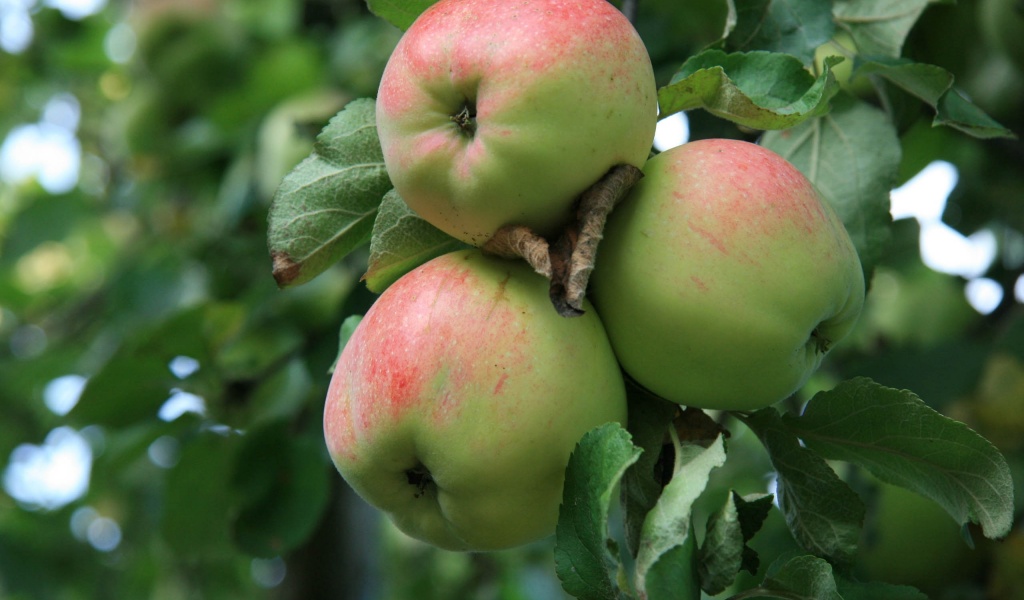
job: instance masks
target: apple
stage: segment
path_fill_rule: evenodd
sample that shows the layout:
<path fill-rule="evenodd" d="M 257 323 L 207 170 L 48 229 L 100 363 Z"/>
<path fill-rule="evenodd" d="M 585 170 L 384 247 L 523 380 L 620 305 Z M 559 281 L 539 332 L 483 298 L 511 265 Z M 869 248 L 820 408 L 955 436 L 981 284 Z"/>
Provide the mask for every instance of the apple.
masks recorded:
<path fill-rule="evenodd" d="M 868 518 L 859 548 L 855 566 L 857 574 L 867 579 L 902 585 L 912 585 L 934 597 L 939 597 L 942 592 L 956 585 L 971 581 L 976 577 L 984 562 L 986 545 L 974 551 L 968 546 L 956 521 L 937 504 L 909 490 L 879 482 L 875 502 L 870 505 Z"/>
<path fill-rule="evenodd" d="M 863 306 L 865 287 L 859 256 L 839 218 L 805 177 L 788 161 L 761 146 L 737 140 L 713 139 L 686 143 L 652 158 L 644 167 L 644 177 L 609 217 L 592 276 L 591 298 L 605 325 L 618 359 L 627 373 L 652 392 L 679 404 L 709 409 L 751 410 L 775 403 L 798 389 L 819 366 L 827 352 L 851 331 Z"/>
<path fill-rule="evenodd" d="M 586 431 L 608 422 L 626 422 L 625 384 L 600 320 L 592 311 L 575 320 L 559 317 L 550 305 L 547 280 L 533 272 L 523 261 L 505 260 L 470 249 L 439 256 L 401 277 L 376 300 L 345 345 L 332 376 L 324 412 L 324 431 L 329 454 L 343 478 L 369 503 L 383 510 L 404 533 L 445 549 L 482 551 L 513 547 L 546 537 L 554 532 L 569 455 Z"/>
<path fill-rule="evenodd" d="M 628 20 L 606 0 L 441 0 L 422 13 L 400 39 L 384 70 L 376 99 L 377 125 L 386 167 L 397 192 L 418 215 L 450 235 L 473 245 L 484 245 L 502 225 L 526 225 L 541 235 L 552 236 L 570 219 L 573 201 L 617 163 L 642 167 L 650 152 L 657 118 L 656 87 L 650 58 L 644 44 Z"/>

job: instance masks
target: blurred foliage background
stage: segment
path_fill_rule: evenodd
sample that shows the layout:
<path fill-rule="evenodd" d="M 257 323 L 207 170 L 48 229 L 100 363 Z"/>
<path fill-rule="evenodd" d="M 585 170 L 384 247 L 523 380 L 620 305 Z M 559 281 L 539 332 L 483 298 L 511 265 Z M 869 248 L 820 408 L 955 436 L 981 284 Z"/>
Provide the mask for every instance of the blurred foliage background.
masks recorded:
<path fill-rule="evenodd" d="M 305 286 L 280 292 L 271 277 L 265 237 L 268 205 L 280 180 L 311 148 L 315 133 L 350 99 L 372 95 L 399 32 L 371 15 L 359 0 L 138 0 L 134 2 L 2 0 L 0 4 L 0 390 L 0 598 L 418 598 L 561 598 L 548 542 L 497 554 L 467 555 L 436 551 L 403 537 L 354 496 L 332 469 L 322 441 L 321 410 L 342 320 L 367 308 L 373 299 L 359 281 L 365 257 L 357 253 Z M 870 299 L 855 339 L 841 346 L 800 397 L 856 374 L 915 391 L 936 408 L 967 423 L 998 445 L 1014 467 L 1020 516 L 1024 470 L 1024 147 L 1020 140 L 981 141 L 929 125 L 930 117 L 889 89 L 886 106 L 901 126 L 904 181 L 937 160 L 956 167 L 957 182 L 936 219 L 990 253 L 979 272 L 938 272 L 921 260 L 921 219 L 897 220 L 891 253 L 875 274 Z M 889 490 L 851 471 L 869 504 L 862 575 L 918 585 L 938 598 L 1024 598 L 1024 530 L 969 550 L 954 522 L 915 497 Z M 912 32 L 904 54 L 952 70 L 965 94 L 1018 135 L 1024 134 L 1024 26 L 999 12 L 1014 0 L 932 5 Z M 687 56 L 720 37 L 725 4 L 641 0 L 637 23 L 664 84 Z M 731 461 L 712 478 L 708 506 L 718 504 L 731 487 L 745 494 L 766 490 L 769 467 L 752 436 L 729 421 Z M 689 114 L 692 138 L 756 136 L 703 113 Z M 753 544 L 769 560 L 794 544 L 775 514 Z M 968 302 L 967 285 L 986 293 L 987 303 Z M 870 82 L 850 85 L 850 93 L 871 95 Z"/>

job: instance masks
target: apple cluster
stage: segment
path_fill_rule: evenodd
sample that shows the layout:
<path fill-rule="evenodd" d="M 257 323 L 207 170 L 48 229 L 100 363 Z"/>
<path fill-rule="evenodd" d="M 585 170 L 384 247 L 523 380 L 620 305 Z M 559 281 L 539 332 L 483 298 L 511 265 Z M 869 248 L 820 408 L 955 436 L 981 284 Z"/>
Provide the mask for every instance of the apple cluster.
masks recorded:
<path fill-rule="evenodd" d="M 628 20 L 605 0 L 441 0 L 425 11 L 401 38 L 383 74 L 377 99 L 377 126 L 387 169 L 397 192 L 424 220 L 477 248 L 440 256 L 407 273 L 381 295 L 360 322 L 339 357 L 325 402 L 324 431 L 331 458 L 349 485 L 411 536 L 452 550 L 493 550 L 520 545 L 551 535 L 556 524 L 568 455 L 585 432 L 607 422 L 627 423 L 624 372 L 650 391 L 679 404 L 709 409 L 750 410 L 778 402 L 803 385 L 831 347 L 849 332 L 863 305 L 864 281 L 858 255 L 841 221 L 802 174 L 783 158 L 755 144 L 731 140 L 694 141 L 649 159 L 657 117 L 656 85 L 646 47 Z M 523 261 L 494 257 L 480 249 L 503 225 L 523 225 L 543 236 L 556 236 L 571 218 L 576 199 L 613 167 L 623 163 L 643 169 L 644 177 L 609 217 L 581 317 L 563 318 L 550 305 L 547 281 Z"/>

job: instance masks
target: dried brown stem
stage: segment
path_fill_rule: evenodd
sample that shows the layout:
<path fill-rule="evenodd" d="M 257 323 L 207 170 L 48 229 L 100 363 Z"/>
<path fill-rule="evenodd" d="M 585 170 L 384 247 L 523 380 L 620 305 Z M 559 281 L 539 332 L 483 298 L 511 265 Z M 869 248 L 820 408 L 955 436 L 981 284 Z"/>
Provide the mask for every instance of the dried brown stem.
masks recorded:
<path fill-rule="evenodd" d="M 530 228 L 518 225 L 511 225 L 500 228 L 494 235 L 481 249 L 486 252 L 506 258 L 523 258 L 538 273 L 546 278 L 551 279 L 552 271 L 549 254 L 549 245 L 547 240 L 533 232 Z"/>
<path fill-rule="evenodd" d="M 553 303 L 561 316 L 577 316 L 583 313 L 583 303 L 599 245 L 608 216 L 627 193 L 643 176 L 642 171 L 632 165 L 622 164 L 614 167 L 600 180 L 588 189 L 578 200 L 575 221 L 568 226 L 558 241 L 551 246 L 551 259 L 552 273 L 550 294 Z"/>
<path fill-rule="evenodd" d="M 538 273 L 550 280 L 549 295 L 556 310 L 562 317 L 582 316 L 585 294 L 607 218 L 615 206 L 643 175 L 641 170 L 631 165 L 622 164 L 614 167 L 580 196 L 575 205 L 575 218 L 569 223 L 555 242 L 551 243 L 525 226 L 513 225 L 503 227 L 481 248 L 486 252 L 507 258 L 522 258 Z"/>

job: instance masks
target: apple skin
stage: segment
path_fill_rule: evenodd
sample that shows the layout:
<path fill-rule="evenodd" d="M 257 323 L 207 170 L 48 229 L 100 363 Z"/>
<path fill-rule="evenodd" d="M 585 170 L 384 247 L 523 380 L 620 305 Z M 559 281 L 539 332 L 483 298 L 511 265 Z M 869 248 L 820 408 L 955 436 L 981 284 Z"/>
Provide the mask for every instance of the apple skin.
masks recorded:
<path fill-rule="evenodd" d="M 542 235 L 555 235 L 570 217 L 573 200 L 617 163 L 641 167 L 649 155 L 656 125 L 657 101 L 653 69 L 645 45 L 627 19 L 606 0 L 441 0 L 421 14 L 399 41 L 383 72 L 376 103 L 377 125 L 386 167 L 399 194 L 414 211 L 438 228 L 471 245 L 484 245 L 498 228 L 509 224 L 526 225 Z M 476 117 L 458 116 L 467 109 Z"/>
<path fill-rule="evenodd" d="M 532 272 L 524 262 L 499 259 L 472 249 L 443 255 L 406 274 L 385 291 L 366 314 L 343 349 L 330 383 L 324 414 L 324 432 L 330 456 L 342 476 L 361 497 L 386 513 L 403 532 L 445 549 L 481 551 L 515 547 L 554 533 L 567 461 L 576 443 L 588 430 L 608 422 L 626 423 L 625 384 L 602 325 L 594 311 L 572 320 L 559 317 L 549 303 L 547 280 Z"/>
<path fill-rule="evenodd" d="M 866 579 L 900 585 L 913 585 L 933 597 L 940 597 L 942 592 L 958 584 L 969 582 L 976 577 L 984 562 L 986 545 L 973 550 L 968 546 L 960 532 L 960 526 L 939 505 L 911 491 L 895 486 L 879 483 L 876 504 L 870 506 L 869 520 L 862 536 L 855 565 L 857 574 Z"/>
<path fill-rule="evenodd" d="M 708 409 L 752 410 L 775 403 L 798 389 L 819 366 L 826 351 L 851 331 L 864 304 L 865 285 L 859 256 L 840 220 L 796 167 L 775 153 L 749 142 L 717 139 L 686 143 L 652 158 L 644 168 L 645 176 L 609 217 L 592 276 L 591 295 L 623 369 L 639 383 L 671 402 Z"/>

